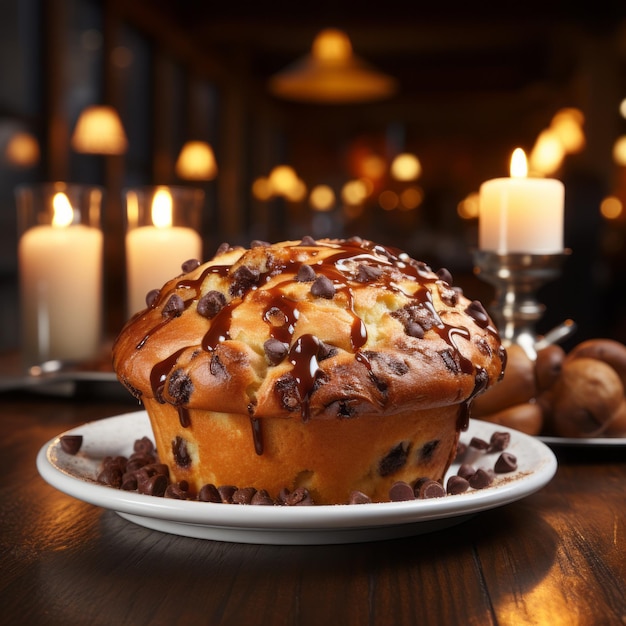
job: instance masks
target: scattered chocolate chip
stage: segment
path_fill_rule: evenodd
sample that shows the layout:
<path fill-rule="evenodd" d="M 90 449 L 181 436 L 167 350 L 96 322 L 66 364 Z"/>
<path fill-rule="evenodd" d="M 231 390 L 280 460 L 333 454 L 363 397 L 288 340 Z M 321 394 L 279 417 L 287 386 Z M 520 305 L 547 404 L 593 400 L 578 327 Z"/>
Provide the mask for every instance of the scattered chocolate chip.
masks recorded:
<path fill-rule="evenodd" d="M 372 282 L 376 280 L 381 276 L 383 272 L 382 268 L 365 264 L 359 264 L 357 270 L 357 274 L 356 278 L 357 282 L 362 283 L 367 283 Z"/>
<path fill-rule="evenodd" d="M 234 271 L 231 277 L 232 281 L 229 290 L 232 297 L 241 297 L 257 283 L 260 277 L 260 273 L 258 269 L 242 265 Z"/>
<path fill-rule="evenodd" d="M 198 268 L 201 264 L 199 260 L 195 259 L 189 259 L 182 264 L 181 268 L 184 273 L 187 273 L 193 271 L 193 270 Z"/>
<path fill-rule="evenodd" d="M 473 318 L 477 325 L 482 328 L 486 328 L 489 324 L 489 317 L 484 307 L 480 301 L 474 300 L 466 307 L 465 311 L 469 316 Z"/>
<path fill-rule="evenodd" d="M 474 467 L 466 463 L 462 463 L 457 471 L 457 475 L 468 480 L 473 476 L 476 471 Z"/>
<path fill-rule="evenodd" d="M 230 251 L 233 249 L 229 243 L 225 242 L 222 242 L 218 247 L 216 251 L 215 256 L 218 256 Z"/>
<path fill-rule="evenodd" d="M 447 493 L 451 495 L 457 495 L 463 493 L 469 489 L 469 481 L 461 476 L 457 475 L 453 475 L 448 478 L 446 489 Z"/>
<path fill-rule="evenodd" d="M 168 387 L 168 393 L 175 401 L 177 405 L 183 405 L 188 403 L 194 390 L 194 385 L 189 375 L 181 369 L 176 369 L 170 376 Z"/>
<path fill-rule="evenodd" d="M 461 369 L 453 353 L 450 349 L 444 349 L 438 353 L 441 357 L 447 369 L 454 374 L 458 374 L 461 370 Z"/>
<path fill-rule="evenodd" d="M 271 498 L 266 490 L 258 490 L 254 495 L 251 500 L 250 504 L 257 506 L 272 506 L 275 504 L 272 498 Z"/>
<path fill-rule="evenodd" d="M 179 317 L 183 313 L 184 309 L 184 302 L 182 298 L 177 294 L 172 294 L 167 301 L 162 310 L 162 316 L 166 318 L 172 318 Z"/>
<path fill-rule="evenodd" d="M 218 490 L 213 484 L 204 484 L 201 488 L 198 494 L 198 500 L 205 502 L 221 503 L 222 499 Z"/>
<path fill-rule="evenodd" d="M 256 488 L 251 487 L 237 489 L 232 495 L 232 504 L 251 504 L 252 499 L 256 492 Z"/>
<path fill-rule="evenodd" d="M 497 473 L 508 473 L 517 470 L 517 460 L 516 456 L 508 452 L 502 452 L 498 458 L 495 463 L 494 470 Z"/>
<path fill-rule="evenodd" d="M 494 432 L 491 436 L 488 451 L 491 452 L 500 452 L 504 450 L 509 447 L 510 441 L 510 433 L 506 432 Z"/>
<path fill-rule="evenodd" d="M 457 448 L 456 452 L 455 461 L 460 461 L 465 456 L 467 449 L 467 444 L 464 443 L 460 441 L 457 444 Z"/>
<path fill-rule="evenodd" d="M 321 297 L 327 299 L 332 299 L 334 296 L 336 291 L 333 282 L 327 277 L 322 275 L 317 277 L 313 283 L 311 289 L 311 294 L 317 297 Z"/>
<path fill-rule="evenodd" d="M 296 276 L 296 281 L 301 282 L 313 282 L 316 278 L 316 274 L 314 269 L 310 265 L 304 264 L 299 267 Z"/>
<path fill-rule="evenodd" d="M 269 247 L 271 244 L 268 242 L 261 240 L 253 240 L 250 245 L 251 248 L 264 247 Z"/>
<path fill-rule="evenodd" d="M 287 506 L 306 506 L 313 505 L 314 503 L 308 490 L 303 487 L 298 487 L 292 492 L 285 491 L 281 492 L 281 501 Z"/>
<path fill-rule="evenodd" d="M 393 502 L 407 501 L 415 499 L 415 495 L 413 487 L 407 483 L 403 481 L 397 481 L 393 483 L 389 491 L 389 499 Z"/>
<path fill-rule="evenodd" d="M 419 323 L 412 321 L 408 321 L 405 325 L 405 331 L 408 336 L 420 339 L 423 339 L 425 332 L 423 327 Z"/>
<path fill-rule="evenodd" d="M 156 459 L 155 456 L 149 453 L 135 453 L 130 456 L 126 465 L 126 472 L 134 472 L 142 467 L 156 463 Z"/>
<path fill-rule="evenodd" d="M 225 366 L 222 362 L 219 356 L 216 352 L 213 352 L 211 359 L 209 363 L 209 370 L 212 375 L 218 378 L 227 379 L 229 376 Z"/>
<path fill-rule="evenodd" d="M 403 467 L 406 463 L 409 451 L 410 445 L 408 442 L 400 442 L 395 446 L 379 461 L 378 472 L 381 477 L 383 477 L 394 473 Z"/>
<path fill-rule="evenodd" d="M 156 496 L 160 497 L 164 495 L 168 485 L 168 478 L 162 474 L 155 474 L 144 481 L 138 481 L 138 492 L 143 494 Z"/>
<path fill-rule="evenodd" d="M 223 503 L 232 503 L 232 499 L 233 495 L 238 489 L 234 486 L 228 485 L 218 486 L 218 492 Z"/>
<path fill-rule="evenodd" d="M 491 471 L 479 468 L 474 473 L 468 480 L 471 487 L 475 489 L 480 489 L 485 488 L 492 484 L 493 480 L 493 474 Z"/>
<path fill-rule="evenodd" d="M 226 304 L 226 298 L 220 291 L 210 290 L 199 299 L 197 305 L 196 309 L 199 314 L 207 319 L 211 319 L 217 315 Z"/>
<path fill-rule="evenodd" d="M 266 340 L 263 345 L 266 357 L 271 365 L 276 365 L 283 361 L 287 354 L 289 348 L 287 344 L 275 338 L 271 338 Z"/>
<path fill-rule="evenodd" d="M 307 235 L 302 238 L 300 245 L 303 246 L 315 246 L 316 244 L 316 240 L 310 236 Z"/>
<path fill-rule="evenodd" d="M 436 274 L 439 278 L 447 283 L 451 286 L 453 283 L 453 278 L 451 274 L 447 268 L 439 268 L 441 269 L 437 270 Z"/>
<path fill-rule="evenodd" d="M 274 389 L 280 400 L 282 407 L 290 411 L 295 411 L 300 407 L 301 401 L 300 395 L 298 389 L 298 385 L 296 380 L 291 373 L 286 373 L 277 379 Z"/>
<path fill-rule="evenodd" d="M 152 308 L 156 303 L 159 297 L 160 293 L 160 289 L 152 289 L 146 294 L 145 301 L 148 308 Z"/>
<path fill-rule="evenodd" d="M 135 440 L 133 447 L 134 452 L 138 453 L 151 454 L 155 452 L 155 447 L 153 443 L 149 438 L 144 436 L 140 439 Z"/>
<path fill-rule="evenodd" d="M 320 340 L 319 345 L 317 356 L 318 363 L 329 358 L 336 356 L 339 350 L 334 346 L 327 344 Z"/>
<path fill-rule="evenodd" d="M 457 291 L 453 288 L 449 286 L 447 282 L 443 281 L 438 281 L 437 285 L 440 296 L 443 302 L 449 306 L 456 306 L 458 303 L 459 295 Z"/>
<path fill-rule="evenodd" d="M 437 498 L 445 496 L 445 491 L 442 485 L 437 481 L 430 479 L 423 481 L 420 485 L 417 495 L 420 499 L 424 499 Z"/>
<path fill-rule="evenodd" d="M 350 493 L 349 500 L 349 504 L 367 504 L 372 502 L 371 498 L 362 492 L 355 490 Z"/>
<path fill-rule="evenodd" d="M 191 465 L 192 461 L 187 448 L 187 444 L 185 440 L 178 435 L 172 443 L 172 451 L 176 462 L 179 467 L 186 468 Z"/>
<path fill-rule="evenodd" d="M 83 442 L 83 436 L 79 435 L 65 435 L 60 438 L 60 443 L 62 450 L 68 454 L 73 455 L 77 454 L 81 447 Z"/>
<path fill-rule="evenodd" d="M 179 483 L 170 483 L 166 488 L 164 493 L 164 497 L 174 499 L 185 500 L 190 498 L 189 490 L 189 486 L 186 481 L 182 481 Z"/>
<path fill-rule="evenodd" d="M 469 447 L 474 448 L 478 450 L 485 451 L 490 447 L 488 442 L 481 438 L 476 437 L 472 437 L 469 443 Z"/>

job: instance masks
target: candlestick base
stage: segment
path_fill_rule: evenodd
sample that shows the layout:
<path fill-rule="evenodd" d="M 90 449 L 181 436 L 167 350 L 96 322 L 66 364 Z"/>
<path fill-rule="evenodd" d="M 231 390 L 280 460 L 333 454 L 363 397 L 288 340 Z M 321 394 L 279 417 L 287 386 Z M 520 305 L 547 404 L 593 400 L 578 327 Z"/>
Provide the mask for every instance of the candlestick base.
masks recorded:
<path fill-rule="evenodd" d="M 545 306 L 538 301 L 536 293 L 539 288 L 560 276 L 563 263 L 571 254 L 571 250 L 567 249 L 560 253 L 548 254 L 513 253 L 503 254 L 489 251 L 477 250 L 473 252 L 475 275 L 495 287 L 495 297 L 488 309 L 497 327 L 505 347 L 516 344 L 522 347 L 531 359 L 535 359 L 537 350 L 566 337 L 575 330 L 575 323 L 568 319 L 543 337 L 538 336 L 535 327 L 545 312 Z"/>

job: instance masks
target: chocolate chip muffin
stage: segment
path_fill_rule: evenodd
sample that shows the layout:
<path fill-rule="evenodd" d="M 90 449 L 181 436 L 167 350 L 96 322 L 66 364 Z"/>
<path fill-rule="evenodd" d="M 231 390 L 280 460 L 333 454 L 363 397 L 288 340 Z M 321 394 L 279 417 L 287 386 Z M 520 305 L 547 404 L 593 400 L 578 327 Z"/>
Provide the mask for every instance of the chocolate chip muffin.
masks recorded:
<path fill-rule="evenodd" d="M 152 425 L 160 459 L 169 465 L 173 480 L 189 482 L 190 492 L 197 492 L 206 484 L 248 487 L 267 491 L 274 499 L 279 494 L 305 488 L 316 504 L 347 503 L 355 490 L 376 501 L 388 501 L 390 488 L 397 480 L 413 484 L 425 477 L 441 481 L 455 453 L 460 431 L 467 426 L 470 401 L 502 376 L 506 356 L 494 326 L 480 302 L 468 300 L 454 285 L 446 269 L 436 272 L 401 251 L 360 239 L 316 241 L 308 237 L 301 240 L 278 243 L 253 242 L 250 249 L 222 245 L 209 263 L 186 262 L 182 274 L 147 296 L 147 307 L 128 322 L 114 344 L 114 367 L 121 382 L 144 404 Z"/>

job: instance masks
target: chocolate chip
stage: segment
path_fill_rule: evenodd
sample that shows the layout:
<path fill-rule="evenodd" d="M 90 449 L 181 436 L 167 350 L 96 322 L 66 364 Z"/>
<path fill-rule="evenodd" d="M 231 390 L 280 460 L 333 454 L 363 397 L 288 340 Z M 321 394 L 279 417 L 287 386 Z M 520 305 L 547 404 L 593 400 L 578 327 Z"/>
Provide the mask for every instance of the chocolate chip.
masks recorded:
<path fill-rule="evenodd" d="M 447 369 L 451 372 L 456 374 L 460 372 L 460 367 L 456 360 L 454 355 L 450 349 L 446 349 L 439 352 L 439 356 L 440 355 Z"/>
<path fill-rule="evenodd" d="M 155 474 L 144 481 L 138 481 L 138 485 L 137 488 L 139 493 L 160 497 L 164 496 L 166 490 L 168 485 L 168 478 L 162 474 Z"/>
<path fill-rule="evenodd" d="M 178 435 L 172 443 L 172 451 L 176 462 L 179 467 L 186 468 L 191 465 L 192 461 L 187 448 L 187 444 L 185 440 Z"/>
<path fill-rule="evenodd" d="M 176 402 L 179 405 L 188 403 L 194 390 L 194 386 L 192 381 L 188 374 L 181 369 L 177 369 L 171 374 L 168 385 L 168 391 L 170 395 Z"/>
<path fill-rule="evenodd" d="M 419 323 L 412 321 L 408 321 L 405 325 L 405 331 L 408 336 L 420 339 L 423 339 L 425 332 L 423 327 Z"/>
<path fill-rule="evenodd" d="M 233 297 L 241 297 L 257 283 L 260 277 L 260 273 L 258 269 L 242 265 L 233 272 L 231 279 L 232 280 L 229 291 Z"/>
<path fill-rule="evenodd" d="M 199 260 L 195 259 L 189 259 L 182 264 L 181 268 L 184 273 L 187 273 L 193 271 L 193 270 L 198 268 L 201 264 Z"/>
<path fill-rule="evenodd" d="M 447 282 L 442 281 L 438 281 L 437 284 L 439 294 L 443 302 L 449 306 L 455 306 L 458 302 L 459 293 L 453 288 L 449 287 Z"/>
<path fill-rule="evenodd" d="M 313 282 L 316 278 L 316 274 L 314 269 L 310 265 L 304 264 L 299 267 L 296 276 L 296 281 L 301 282 Z"/>
<path fill-rule="evenodd" d="M 152 289 L 146 294 L 145 301 L 148 308 L 152 308 L 156 303 L 159 297 L 160 293 L 160 289 Z"/>
<path fill-rule="evenodd" d="M 276 382 L 274 389 L 280 400 L 282 407 L 290 411 L 295 411 L 300 406 L 301 400 L 296 379 L 289 373 L 282 375 Z"/>
<path fill-rule="evenodd" d="M 221 503 L 222 501 L 220 494 L 217 488 L 212 484 L 204 484 L 198 493 L 198 500 L 204 502 Z"/>
<path fill-rule="evenodd" d="M 271 365 L 276 365 L 283 361 L 288 352 L 289 345 L 275 338 L 271 338 L 266 340 L 263 345 L 266 356 Z"/>
<path fill-rule="evenodd" d="M 423 338 L 424 332 L 429 330 L 440 322 L 437 315 L 430 309 L 420 304 L 409 304 L 391 313 L 392 317 L 399 320 L 404 327 L 406 334 L 418 338 Z"/>
<path fill-rule="evenodd" d="M 378 472 L 381 477 L 383 477 L 394 473 L 403 467 L 406 463 L 409 451 L 410 445 L 408 442 L 400 442 L 395 446 L 379 461 Z"/>
<path fill-rule="evenodd" d="M 382 268 L 365 264 L 359 264 L 357 270 L 357 274 L 356 278 L 357 282 L 362 283 L 367 283 L 372 282 L 376 280 L 381 276 L 383 272 Z"/>
<path fill-rule="evenodd" d="M 292 493 L 285 490 L 281 493 L 281 501 L 287 506 L 306 506 L 313 505 L 314 503 L 308 490 L 303 487 L 298 487 Z"/>
<path fill-rule="evenodd" d="M 126 465 L 126 472 L 133 472 L 147 465 L 156 463 L 156 459 L 155 456 L 149 453 L 144 453 L 138 452 L 130 456 Z"/>
<path fill-rule="evenodd" d="M 250 245 L 251 248 L 264 247 L 269 247 L 271 244 L 268 242 L 261 240 L 253 240 Z"/>
<path fill-rule="evenodd" d="M 469 446 L 478 450 L 485 451 L 489 448 L 489 443 L 483 439 L 478 437 L 472 437 L 469 443 Z"/>
<path fill-rule="evenodd" d="M 224 380 L 228 379 L 229 376 L 225 366 L 222 362 L 218 354 L 214 352 L 211 357 L 209 364 L 209 370 L 211 374 L 216 377 Z"/>
<path fill-rule="evenodd" d="M 480 489 L 485 488 L 492 484 L 493 480 L 493 475 L 490 471 L 480 468 L 475 471 L 475 473 L 468 479 L 471 487 L 475 489 Z"/>
<path fill-rule="evenodd" d="M 83 442 L 83 435 L 65 435 L 60 438 L 60 443 L 62 450 L 68 454 L 73 455 L 77 454 L 81 447 Z"/>
<path fill-rule="evenodd" d="M 320 362 L 329 358 L 336 356 L 339 350 L 334 346 L 327 344 L 320 340 L 319 345 L 317 356 L 318 362 Z"/>
<path fill-rule="evenodd" d="M 218 486 L 218 492 L 223 503 L 232 503 L 232 499 L 233 495 L 238 489 L 234 486 L 228 485 Z"/>
<path fill-rule="evenodd" d="M 447 493 L 451 495 L 457 495 L 463 493 L 469 489 L 469 481 L 465 478 L 458 475 L 453 475 L 448 478 L 446 489 Z"/>
<path fill-rule="evenodd" d="M 233 249 L 229 243 L 225 242 L 222 242 L 218 247 L 216 251 L 215 256 L 218 256 L 230 251 Z"/>
<path fill-rule="evenodd" d="M 392 502 L 396 502 L 414 500 L 415 496 L 413 488 L 407 483 L 403 481 L 397 481 L 393 483 L 389 491 L 389 498 Z"/>
<path fill-rule="evenodd" d="M 428 442 L 423 445 L 420 451 L 419 456 L 422 461 L 427 461 L 431 459 L 434 453 L 439 444 L 439 440 L 433 440 Z"/>
<path fill-rule="evenodd" d="M 207 319 L 211 319 L 216 316 L 219 312 L 226 304 L 226 298 L 220 291 L 210 290 L 199 299 L 197 305 L 196 309 L 199 314 Z"/>
<path fill-rule="evenodd" d="M 237 489 L 232 495 L 232 504 L 251 504 L 252 499 L 256 492 L 256 488 L 251 487 Z"/>
<path fill-rule="evenodd" d="M 349 500 L 349 504 L 368 504 L 372 502 L 371 498 L 362 492 L 355 490 L 350 493 Z"/>
<path fill-rule="evenodd" d="M 489 324 L 489 317 L 485 309 L 480 301 L 474 300 L 465 308 L 465 313 L 472 317 L 478 326 L 482 328 L 486 328 Z"/>
<path fill-rule="evenodd" d="M 317 243 L 315 239 L 308 235 L 303 237 L 301 241 L 300 246 L 313 246 L 317 245 Z"/>
<path fill-rule="evenodd" d="M 457 475 L 468 480 L 475 474 L 476 470 L 471 464 L 464 463 L 460 465 L 460 466 L 457 472 Z"/>
<path fill-rule="evenodd" d="M 273 506 L 275 501 L 271 498 L 266 490 L 258 490 L 254 495 L 251 500 L 250 504 L 257 506 Z"/>
<path fill-rule="evenodd" d="M 167 486 L 164 493 L 164 497 L 173 499 L 184 500 L 189 499 L 190 495 L 188 490 L 189 488 L 187 481 L 182 481 L 179 483 L 172 483 Z"/>
<path fill-rule="evenodd" d="M 313 283 L 311 290 L 311 294 L 317 297 L 321 297 L 327 299 L 332 299 L 335 294 L 335 288 L 333 282 L 327 277 L 322 275 L 317 277 Z"/>
<path fill-rule="evenodd" d="M 418 493 L 418 497 L 421 499 L 439 498 L 445 496 L 445 491 L 442 485 L 437 481 L 430 479 L 429 480 L 423 481 L 420 485 Z"/>
<path fill-rule="evenodd" d="M 145 436 L 140 439 L 135 440 L 133 447 L 134 452 L 138 453 L 151 454 L 155 451 L 154 443 L 147 437 Z"/>
<path fill-rule="evenodd" d="M 508 473 L 517 470 L 517 460 L 516 456 L 510 453 L 506 452 L 502 452 L 498 458 L 495 463 L 494 470 L 497 473 Z"/>
<path fill-rule="evenodd" d="M 471 397 L 478 395 L 484 391 L 487 387 L 489 380 L 489 376 L 487 372 L 483 367 L 477 366 L 476 369 L 474 389 L 473 389 Z"/>
<path fill-rule="evenodd" d="M 504 450 L 509 446 L 511 437 L 509 432 L 499 432 L 497 431 L 492 434 L 490 439 L 488 451 L 491 452 L 500 452 Z"/>
<path fill-rule="evenodd" d="M 457 444 L 456 454 L 455 459 L 455 461 L 460 461 L 464 457 L 467 450 L 467 444 L 464 443 L 460 441 Z"/>
<path fill-rule="evenodd" d="M 453 283 L 453 278 L 451 274 L 448 269 L 444 268 L 440 268 L 436 273 L 439 278 L 447 283 L 451 286 Z"/>
<path fill-rule="evenodd" d="M 162 310 L 162 316 L 166 318 L 174 318 L 179 317 L 183 313 L 184 309 L 184 302 L 182 298 L 177 294 L 172 294 L 167 301 Z"/>

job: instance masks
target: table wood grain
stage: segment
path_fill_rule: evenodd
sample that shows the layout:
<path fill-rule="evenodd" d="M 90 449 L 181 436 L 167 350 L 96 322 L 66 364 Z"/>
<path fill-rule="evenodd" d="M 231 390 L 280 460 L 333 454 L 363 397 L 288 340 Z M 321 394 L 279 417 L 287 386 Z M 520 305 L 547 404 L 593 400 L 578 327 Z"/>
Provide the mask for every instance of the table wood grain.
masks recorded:
<path fill-rule="evenodd" d="M 30 393 L 10 393 L 0 396 L 2 435 L 0 442 L 0 624 L 129 625 L 155 624 L 278 625 L 477 625 L 626 625 L 626 449 L 558 450 L 559 467 L 555 478 L 542 490 L 518 502 L 478 514 L 462 524 L 433 533 L 403 539 L 334 546 L 262 546 L 209 541 L 169 535 L 134 525 L 115 514 L 76 500 L 50 487 L 36 472 L 35 456 L 42 445 L 56 435 L 79 424 L 140 408 L 130 400 L 102 398 L 90 393 L 69 398 Z"/>

